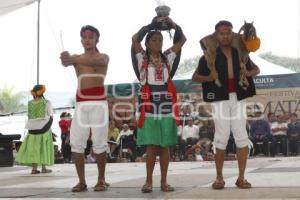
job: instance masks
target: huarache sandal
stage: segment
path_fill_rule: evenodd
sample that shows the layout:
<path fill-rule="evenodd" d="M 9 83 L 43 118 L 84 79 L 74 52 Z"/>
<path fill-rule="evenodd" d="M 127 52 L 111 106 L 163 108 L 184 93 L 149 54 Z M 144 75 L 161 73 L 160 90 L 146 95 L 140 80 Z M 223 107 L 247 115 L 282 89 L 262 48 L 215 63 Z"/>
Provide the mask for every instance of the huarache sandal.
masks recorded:
<path fill-rule="evenodd" d="M 39 174 L 41 172 L 39 170 L 33 169 L 31 172 L 31 174 Z"/>
<path fill-rule="evenodd" d="M 168 184 L 163 184 L 165 185 L 161 185 L 160 189 L 161 187 L 161 191 L 166 192 L 173 192 L 175 190 L 174 187 L 173 187 Z"/>
<path fill-rule="evenodd" d="M 141 189 L 142 193 L 151 193 L 152 191 L 152 186 L 150 185 L 144 184 Z"/>
<path fill-rule="evenodd" d="M 245 179 L 237 179 L 236 183 L 235 184 L 238 188 L 243 189 L 248 189 L 252 187 L 251 184 L 252 183 L 250 183 Z"/>
<path fill-rule="evenodd" d="M 215 189 L 223 189 L 225 185 L 225 181 L 224 180 L 220 181 L 219 180 L 215 180 L 213 184 L 212 183 L 212 188 Z"/>
<path fill-rule="evenodd" d="M 41 173 L 51 173 L 53 171 L 50 169 L 43 169 L 42 168 Z"/>
<path fill-rule="evenodd" d="M 102 183 L 104 182 L 98 182 L 94 187 L 94 191 L 106 191 L 108 187 L 106 182 Z"/>
<path fill-rule="evenodd" d="M 84 183 L 78 183 L 77 185 L 72 188 L 72 192 L 80 192 L 87 191 L 87 185 Z"/>

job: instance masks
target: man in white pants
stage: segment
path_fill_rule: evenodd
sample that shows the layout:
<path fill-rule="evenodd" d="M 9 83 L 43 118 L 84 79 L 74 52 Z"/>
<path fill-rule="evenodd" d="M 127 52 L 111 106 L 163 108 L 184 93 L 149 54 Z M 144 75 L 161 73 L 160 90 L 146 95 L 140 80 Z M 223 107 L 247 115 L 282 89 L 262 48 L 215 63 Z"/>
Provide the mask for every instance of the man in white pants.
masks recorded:
<path fill-rule="evenodd" d="M 104 84 L 104 81 L 107 70 L 109 59 L 107 55 L 99 52 L 96 46 L 99 40 L 100 33 L 94 26 L 86 25 L 88 26 L 83 26 L 80 32 L 81 42 L 84 48 L 84 53 L 80 55 L 71 55 L 66 51 L 61 53 L 61 61 L 63 66 L 73 65 L 77 74 L 78 82 L 78 88 L 76 96 L 76 108 L 71 126 L 70 135 L 70 142 L 75 162 L 77 172 L 79 179 L 79 183 L 71 189 L 74 192 L 79 192 L 86 191 L 87 187 L 85 179 L 85 173 L 84 169 L 85 163 L 84 152 L 90 132 L 93 145 L 93 150 L 95 154 L 98 168 L 98 179 L 97 183 L 94 187 L 94 191 L 102 191 L 106 190 L 107 186 L 105 182 L 105 170 L 107 145 L 108 123 L 108 105 L 106 99 Z"/>
<path fill-rule="evenodd" d="M 215 70 L 210 71 L 206 60 L 204 56 L 201 56 L 197 70 L 193 73 L 193 81 L 201 82 L 203 89 L 203 99 L 207 102 L 211 102 L 212 109 L 215 126 L 214 147 L 216 151 L 215 160 L 217 174 L 216 179 L 212 186 L 215 189 L 223 189 L 225 184 L 222 173 L 225 151 L 230 134 L 232 130 L 237 148 L 237 156 L 239 171 L 239 175 L 236 182 L 236 186 L 240 188 L 251 188 L 251 184 L 246 180 L 244 176 L 249 149 L 252 144 L 247 135 L 246 128 L 245 98 L 250 97 L 256 94 L 255 88 L 252 77 L 259 73 L 259 68 L 249 59 L 246 65 L 246 69 L 242 70 L 240 66 L 240 62 L 238 50 L 232 46 L 233 33 L 232 30 L 232 24 L 227 21 L 221 21 L 216 24 L 214 36 L 217 40 L 219 44 L 216 49 Z M 240 79 L 240 73 L 246 76 L 249 84 L 247 88 L 242 88 L 239 83 Z M 217 78 L 221 84 L 216 83 Z"/>

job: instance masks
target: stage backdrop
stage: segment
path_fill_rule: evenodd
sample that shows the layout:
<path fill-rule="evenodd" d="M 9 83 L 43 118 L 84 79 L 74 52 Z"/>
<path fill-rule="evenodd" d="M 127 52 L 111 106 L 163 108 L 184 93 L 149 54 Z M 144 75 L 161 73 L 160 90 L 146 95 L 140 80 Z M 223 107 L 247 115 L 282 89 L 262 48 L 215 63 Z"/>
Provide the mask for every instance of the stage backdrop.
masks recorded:
<path fill-rule="evenodd" d="M 269 112 L 273 112 L 277 115 L 285 113 L 291 113 L 296 112 L 300 117 L 300 73 L 293 73 L 295 74 L 272 75 L 262 76 L 258 76 L 254 78 L 257 91 L 257 95 L 247 99 L 248 104 L 247 108 L 250 115 L 257 109 L 260 108 L 266 116 Z M 139 83 L 132 83 L 130 84 L 124 84 L 108 85 L 107 89 L 110 105 L 110 109 L 114 109 L 116 113 L 121 117 L 126 117 L 127 120 L 134 116 L 135 109 L 134 105 L 137 101 L 137 97 L 140 87 Z M 174 80 L 178 94 L 178 101 L 184 103 L 189 102 L 194 105 L 197 103 L 204 105 L 210 110 L 209 106 L 202 101 L 202 88 L 201 84 L 194 82 L 190 80 Z"/>

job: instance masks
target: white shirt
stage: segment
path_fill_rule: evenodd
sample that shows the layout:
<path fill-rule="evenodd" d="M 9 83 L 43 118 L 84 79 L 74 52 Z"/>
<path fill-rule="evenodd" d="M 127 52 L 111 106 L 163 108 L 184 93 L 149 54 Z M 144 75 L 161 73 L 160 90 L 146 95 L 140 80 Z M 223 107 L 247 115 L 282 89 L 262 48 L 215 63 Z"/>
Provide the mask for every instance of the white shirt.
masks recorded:
<path fill-rule="evenodd" d="M 288 128 L 287 123 L 285 122 L 280 123 L 276 122 L 273 122 L 271 125 L 271 130 L 277 128 Z M 287 135 L 287 130 L 283 131 L 278 131 L 276 132 L 272 131 L 272 134 L 273 136 L 278 135 Z"/>
<path fill-rule="evenodd" d="M 120 142 L 121 137 L 124 136 L 128 136 L 133 135 L 133 130 L 132 132 L 129 128 L 127 131 L 123 130 L 122 129 L 118 137 L 116 142 L 119 144 Z"/>
<path fill-rule="evenodd" d="M 199 129 L 196 125 L 192 125 L 192 126 L 187 125 L 183 127 L 182 136 L 180 137 L 184 140 L 186 140 L 188 138 L 199 138 Z"/>
<path fill-rule="evenodd" d="M 153 85 L 164 85 L 168 80 L 169 76 L 167 67 L 164 64 L 163 67 L 163 80 L 159 81 L 155 80 L 155 65 L 149 62 L 148 69 L 148 84 Z M 145 52 L 140 52 L 136 54 L 136 56 L 138 63 L 138 68 L 139 68 L 141 84 L 144 85 L 146 81 L 145 75 L 145 71 L 142 67 L 144 59 Z M 175 59 L 176 55 L 174 52 L 169 49 L 163 53 L 166 55 L 168 62 L 170 66 L 170 71 L 171 71 L 173 63 Z"/>

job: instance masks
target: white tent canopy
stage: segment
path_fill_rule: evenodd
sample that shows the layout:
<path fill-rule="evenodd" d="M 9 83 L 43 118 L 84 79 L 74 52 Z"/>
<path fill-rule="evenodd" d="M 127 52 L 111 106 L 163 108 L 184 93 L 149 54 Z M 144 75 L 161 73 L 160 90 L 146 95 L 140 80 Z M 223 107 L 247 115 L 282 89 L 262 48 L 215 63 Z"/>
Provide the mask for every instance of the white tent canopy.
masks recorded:
<path fill-rule="evenodd" d="M 251 60 L 260 68 L 260 72 L 259 76 L 266 75 L 286 74 L 294 73 L 296 72 L 281 66 L 274 64 L 263 59 L 258 56 L 254 55 L 251 55 Z M 194 72 L 194 70 L 191 71 L 181 75 L 176 75 L 175 78 L 177 80 L 191 79 L 192 76 Z"/>
<path fill-rule="evenodd" d="M 34 2 L 38 0 L 1 0 L 0 3 L 0 16 L 6 14 L 15 10 L 23 7 L 33 3 Z"/>
<path fill-rule="evenodd" d="M 295 71 L 288 69 L 279 65 L 274 64 L 263 59 L 257 56 L 251 56 L 252 61 L 258 65 L 260 69 L 260 74 L 258 75 L 271 75 L 282 74 L 286 74 L 295 73 Z"/>

